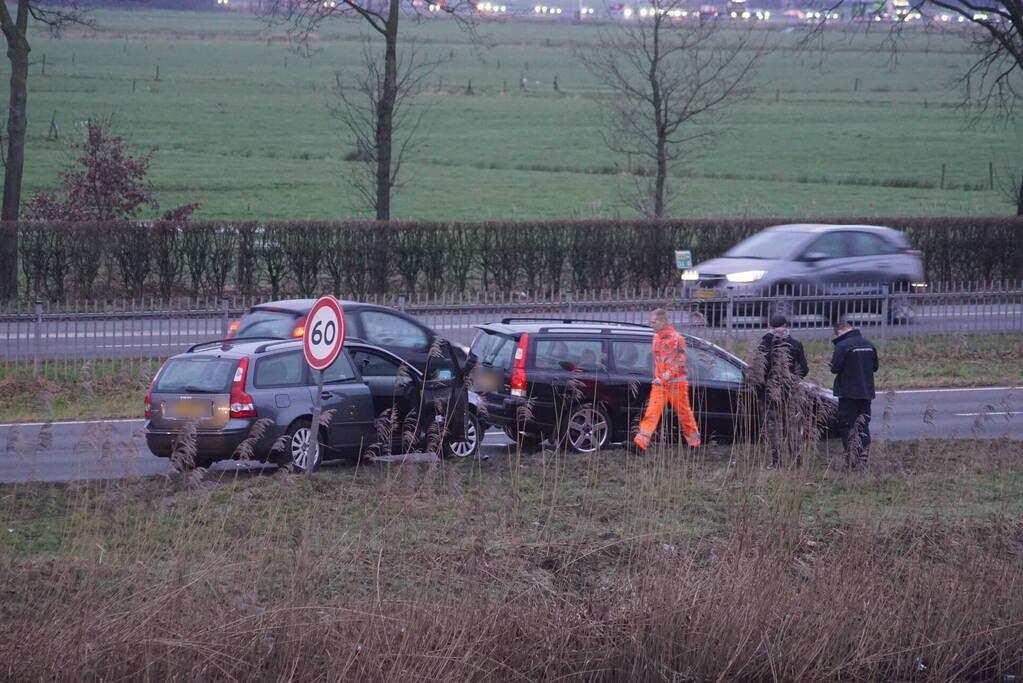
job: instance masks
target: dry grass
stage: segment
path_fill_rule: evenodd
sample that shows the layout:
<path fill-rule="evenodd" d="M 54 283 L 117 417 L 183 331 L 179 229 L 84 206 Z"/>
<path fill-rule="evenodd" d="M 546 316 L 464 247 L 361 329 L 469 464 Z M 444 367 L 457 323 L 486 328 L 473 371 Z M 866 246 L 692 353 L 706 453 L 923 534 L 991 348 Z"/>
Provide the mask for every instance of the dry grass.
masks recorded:
<path fill-rule="evenodd" d="M 996 680 L 1023 667 L 1023 528 L 1018 490 L 1023 480 L 1019 443 L 922 442 L 879 448 L 867 475 L 837 473 L 832 442 L 794 469 L 763 472 L 760 446 L 714 447 L 696 454 L 667 442 L 642 459 L 612 451 L 586 457 L 549 451 L 474 462 L 376 465 L 325 470 L 314 478 L 207 474 L 202 486 L 175 478 L 61 485 L 8 485 L 0 489 L 0 507 L 8 529 L 1 547 L 0 658 L 4 680 L 618 680 Z"/>

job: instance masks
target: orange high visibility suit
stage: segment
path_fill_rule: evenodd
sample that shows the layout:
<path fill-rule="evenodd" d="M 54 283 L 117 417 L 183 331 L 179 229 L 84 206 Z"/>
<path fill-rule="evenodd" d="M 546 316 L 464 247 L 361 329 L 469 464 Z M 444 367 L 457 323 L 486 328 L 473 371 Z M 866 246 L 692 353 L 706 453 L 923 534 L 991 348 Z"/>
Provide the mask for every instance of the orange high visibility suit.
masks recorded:
<path fill-rule="evenodd" d="M 679 417 L 686 442 L 694 448 L 701 444 L 699 430 L 690 405 L 686 367 L 686 339 L 673 328 L 668 327 L 654 334 L 653 353 L 655 369 L 649 402 L 644 416 L 639 426 L 639 431 L 634 440 L 635 444 L 643 450 L 647 449 L 660 421 L 666 401 L 670 403 Z"/>

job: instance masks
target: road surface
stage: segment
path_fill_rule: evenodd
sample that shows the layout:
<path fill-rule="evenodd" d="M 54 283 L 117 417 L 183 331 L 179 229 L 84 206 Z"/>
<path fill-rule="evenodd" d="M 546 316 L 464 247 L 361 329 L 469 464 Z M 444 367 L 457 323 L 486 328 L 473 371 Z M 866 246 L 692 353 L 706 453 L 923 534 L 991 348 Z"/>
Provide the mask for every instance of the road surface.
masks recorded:
<path fill-rule="evenodd" d="M 144 420 L 115 420 L 117 421 L 55 423 L 50 428 L 50 438 L 44 437 L 41 423 L 0 426 L 0 482 L 55 481 L 159 475 L 169 471 L 168 461 L 151 455 L 146 448 L 143 434 Z M 1023 387 L 907 390 L 879 396 L 874 403 L 872 429 L 875 439 L 969 438 L 1023 440 Z M 485 436 L 483 452 L 488 457 L 503 457 L 511 444 L 502 433 L 492 430 Z M 215 469 L 225 471 L 251 467 L 247 464 L 229 461 L 215 464 Z"/>

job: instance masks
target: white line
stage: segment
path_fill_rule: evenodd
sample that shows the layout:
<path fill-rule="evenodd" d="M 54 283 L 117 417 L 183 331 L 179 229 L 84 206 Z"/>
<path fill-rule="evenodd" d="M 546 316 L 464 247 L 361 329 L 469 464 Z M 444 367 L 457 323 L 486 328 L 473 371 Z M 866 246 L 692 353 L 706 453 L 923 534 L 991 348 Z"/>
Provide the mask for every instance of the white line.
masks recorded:
<path fill-rule="evenodd" d="M 895 390 L 895 394 L 931 393 L 966 392 L 987 391 L 998 391 L 1023 390 L 1022 386 L 1001 386 L 999 387 L 980 387 L 958 388 L 915 389 L 907 390 Z"/>
<path fill-rule="evenodd" d="M 1002 416 L 1023 415 L 1023 411 L 1003 411 L 1001 412 L 986 412 L 956 413 L 955 416 Z"/>
<path fill-rule="evenodd" d="M 54 426 L 92 424 L 93 423 L 115 423 L 134 422 L 145 423 L 144 419 L 133 418 L 115 419 L 107 419 L 98 418 L 98 419 L 70 421 L 34 422 L 0 423 L 0 428 L 41 426 L 45 424 L 49 424 Z"/>

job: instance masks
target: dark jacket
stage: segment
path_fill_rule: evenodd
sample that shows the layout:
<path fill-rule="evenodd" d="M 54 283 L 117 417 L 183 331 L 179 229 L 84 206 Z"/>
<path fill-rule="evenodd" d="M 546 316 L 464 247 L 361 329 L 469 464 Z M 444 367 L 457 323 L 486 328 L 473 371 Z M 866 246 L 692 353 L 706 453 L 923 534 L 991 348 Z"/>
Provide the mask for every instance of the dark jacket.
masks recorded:
<path fill-rule="evenodd" d="M 874 374 L 879 366 L 877 350 L 872 343 L 862 336 L 858 329 L 854 329 L 832 340 L 835 346 L 830 365 L 831 372 L 835 374 L 834 391 L 835 395 L 841 398 L 864 399 L 875 399 Z"/>
<path fill-rule="evenodd" d="M 789 370 L 794 378 L 803 379 L 808 373 L 808 366 L 803 345 L 796 339 L 790 336 L 779 336 L 770 332 L 764 335 L 758 347 L 760 353 L 764 360 L 763 367 L 764 371 L 763 375 L 765 383 L 769 382 L 775 372 L 774 364 L 776 359 L 781 358 L 781 354 L 785 354 L 788 359 Z"/>

